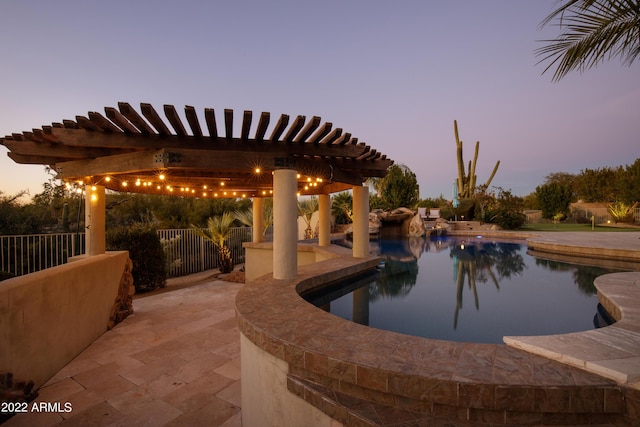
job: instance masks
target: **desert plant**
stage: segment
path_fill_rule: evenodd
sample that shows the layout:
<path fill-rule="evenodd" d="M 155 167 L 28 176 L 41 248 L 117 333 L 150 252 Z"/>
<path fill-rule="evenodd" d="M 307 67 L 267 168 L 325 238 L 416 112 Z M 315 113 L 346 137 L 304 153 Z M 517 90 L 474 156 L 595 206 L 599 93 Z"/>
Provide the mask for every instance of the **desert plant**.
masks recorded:
<path fill-rule="evenodd" d="M 475 174 L 480 142 L 476 142 L 473 161 L 469 161 L 467 173 L 465 175 L 463 153 L 463 144 L 459 137 L 457 122 L 458 121 L 454 120 L 454 132 L 456 143 L 456 152 L 458 168 L 458 176 L 457 180 L 458 192 L 458 196 L 460 199 L 473 197 L 476 190 L 476 182 L 477 178 Z M 501 162 L 498 160 L 490 176 L 484 185 L 484 188 L 488 188 Z"/>
<path fill-rule="evenodd" d="M 225 212 L 221 215 L 208 218 L 207 223 L 207 227 L 203 228 L 193 225 L 190 226 L 197 234 L 213 243 L 218 250 L 218 266 L 221 273 L 230 273 L 234 267 L 234 263 L 229 249 L 226 244 L 226 241 L 230 235 L 234 217 L 230 212 Z"/>
<path fill-rule="evenodd" d="M 245 210 L 235 210 L 234 215 L 237 220 L 244 225 L 248 227 L 253 227 L 253 209 L 251 207 Z M 273 225 L 273 207 L 272 203 L 270 203 L 265 205 L 263 215 L 264 223 L 264 227 L 262 232 L 263 236 L 269 228 Z"/>
<path fill-rule="evenodd" d="M 332 213 L 335 216 L 337 224 L 345 224 L 352 223 L 353 221 L 352 195 L 347 191 L 336 194 L 332 199 L 332 203 L 331 207 Z"/>
<path fill-rule="evenodd" d="M 630 205 L 623 202 L 618 201 L 608 205 L 608 212 L 611 216 L 615 223 L 632 223 L 634 220 L 634 214 L 635 210 L 638 205 L 638 201 Z"/>
<path fill-rule="evenodd" d="M 306 224 L 305 233 L 305 238 L 309 239 L 313 238 L 313 231 L 311 227 L 311 219 L 314 212 L 318 210 L 318 201 L 317 197 L 311 197 L 298 202 L 298 213 L 304 220 Z"/>

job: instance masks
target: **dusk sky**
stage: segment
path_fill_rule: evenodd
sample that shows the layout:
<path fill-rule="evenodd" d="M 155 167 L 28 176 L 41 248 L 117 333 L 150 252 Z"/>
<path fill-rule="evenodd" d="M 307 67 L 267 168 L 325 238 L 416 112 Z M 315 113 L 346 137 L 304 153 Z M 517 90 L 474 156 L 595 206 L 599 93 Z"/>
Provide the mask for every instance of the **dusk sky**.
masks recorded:
<path fill-rule="evenodd" d="M 477 172 L 479 184 L 485 182 L 497 160 L 502 162 L 492 184 L 523 196 L 533 192 L 550 172 L 579 173 L 582 169 L 632 164 L 640 155 L 640 64 L 629 67 L 616 58 L 582 74 L 575 72 L 555 84 L 534 53 L 541 40 L 556 36 L 559 30 L 552 26 L 539 30 L 539 23 L 553 10 L 556 0 L 380 1 L 120 1 L 61 1 L 3 0 L 0 4 L 0 136 L 5 136 L 82 115 L 127 101 L 139 111 L 140 102 L 150 103 L 160 112 L 164 104 L 174 104 L 182 114 L 185 105 L 195 106 L 202 119 L 205 106 L 216 109 L 218 123 L 224 108 L 234 108 L 238 130 L 243 110 L 270 112 L 273 119 L 281 114 L 320 116 L 401 164 L 408 166 L 418 177 L 421 197 L 450 196 L 457 169 L 453 121 L 457 119 L 467 161 L 471 160 L 475 141 L 481 141 Z M 0 191 L 9 195 L 28 189 L 32 196 L 42 191 L 42 184 L 48 179 L 43 166 L 18 165 L 6 156 L 7 149 L 0 145 Z"/>

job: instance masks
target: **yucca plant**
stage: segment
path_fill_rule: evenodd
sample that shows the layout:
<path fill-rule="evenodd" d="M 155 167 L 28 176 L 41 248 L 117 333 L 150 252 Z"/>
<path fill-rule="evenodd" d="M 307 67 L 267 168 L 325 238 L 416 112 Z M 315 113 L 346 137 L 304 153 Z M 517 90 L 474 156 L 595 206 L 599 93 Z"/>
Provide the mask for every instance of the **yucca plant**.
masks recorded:
<path fill-rule="evenodd" d="M 618 201 L 608 205 L 608 212 L 616 224 L 617 223 L 632 223 L 634 219 L 634 214 L 635 210 L 638 205 L 638 201 L 630 205 L 623 202 Z"/>
<path fill-rule="evenodd" d="M 206 228 L 201 228 L 191 224 L 191 227 L 197 234 L 213 243 L 218 248 L 218 265 L 221 273 L 229 273 L 233 271 L 234 265 L 230 250 L 226 245 L 226 240 L 230 237 L 231 227 L 235 218 L 230 212 L 225 212 L 220 216 L 216 216 L 208 218 Z"/>

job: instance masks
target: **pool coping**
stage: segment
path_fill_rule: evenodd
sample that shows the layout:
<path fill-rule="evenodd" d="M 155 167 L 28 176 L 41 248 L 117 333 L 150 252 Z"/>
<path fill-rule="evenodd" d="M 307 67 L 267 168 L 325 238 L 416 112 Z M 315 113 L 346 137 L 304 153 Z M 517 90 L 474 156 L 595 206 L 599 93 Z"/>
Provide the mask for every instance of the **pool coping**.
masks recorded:
<path fill-rule="evenodd" d="M 267 275 L 245 285 L 236 298 L 237 318 L 241 332 L 258 347 L 289 363 L 289 389 L 340 422 L 345 422 L 345 409 L 324 393 L 313 391 L 306 383 L 354 398 L 387 406 L 394 409 L 467 420 L 493 420 L 497 423 L 522 423 L 528 420 L 537 423 L 560 416 L 570 424 L 586 414 L 595 421 L 604 416 L 638 416 L 640 412 L 640 395 L 627 392 L 627 385 L 618 383 L 600 373 L 587 372 L 584 366 L 570 366 L 565 361 L 502 344 L 459 343 L 421 338 L 375 329 L 340 319 L 304 301 L 299 295 L 301 291 L 352 275 L 376 265 L 379 258 L 353 258 L 342 248 L 332 246 L 313 250 L 334 252 L 335 258 L 299 267 L 297 278 L 290 280 L 277 280 Z"/>

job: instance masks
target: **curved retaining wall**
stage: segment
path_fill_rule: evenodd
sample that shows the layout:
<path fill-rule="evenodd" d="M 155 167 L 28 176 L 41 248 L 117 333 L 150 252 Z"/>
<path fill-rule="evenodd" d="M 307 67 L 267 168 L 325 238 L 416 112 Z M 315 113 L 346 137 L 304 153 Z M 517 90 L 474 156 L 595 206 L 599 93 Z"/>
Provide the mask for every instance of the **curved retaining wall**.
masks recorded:
<path fill-rule="evenodd" d="M 298 293 L 356 274 L 377 264 L 377 258 L 357 259 L 338 251 L 335 258 L 299 267 L 297 278 L 290 280 L 275 280 L 267 275 L 245 285 L 236 298 L 237 317 L 242 337 L 242 391 L 243 423 L 248 426 L 291 425 L 303 420 L 306 425 L 331 425 L 333 419 L 348 425 L 391 425 L 418 423 L 454 422 L 458 425 L 592 425 L 602 424 L 631 425 L 631 420 L 638 420 L 638 398 L 612 380 L 506 345 L 460 343 L 419 338 L 371 328 L 338 318 L 304 301 Z"/>

